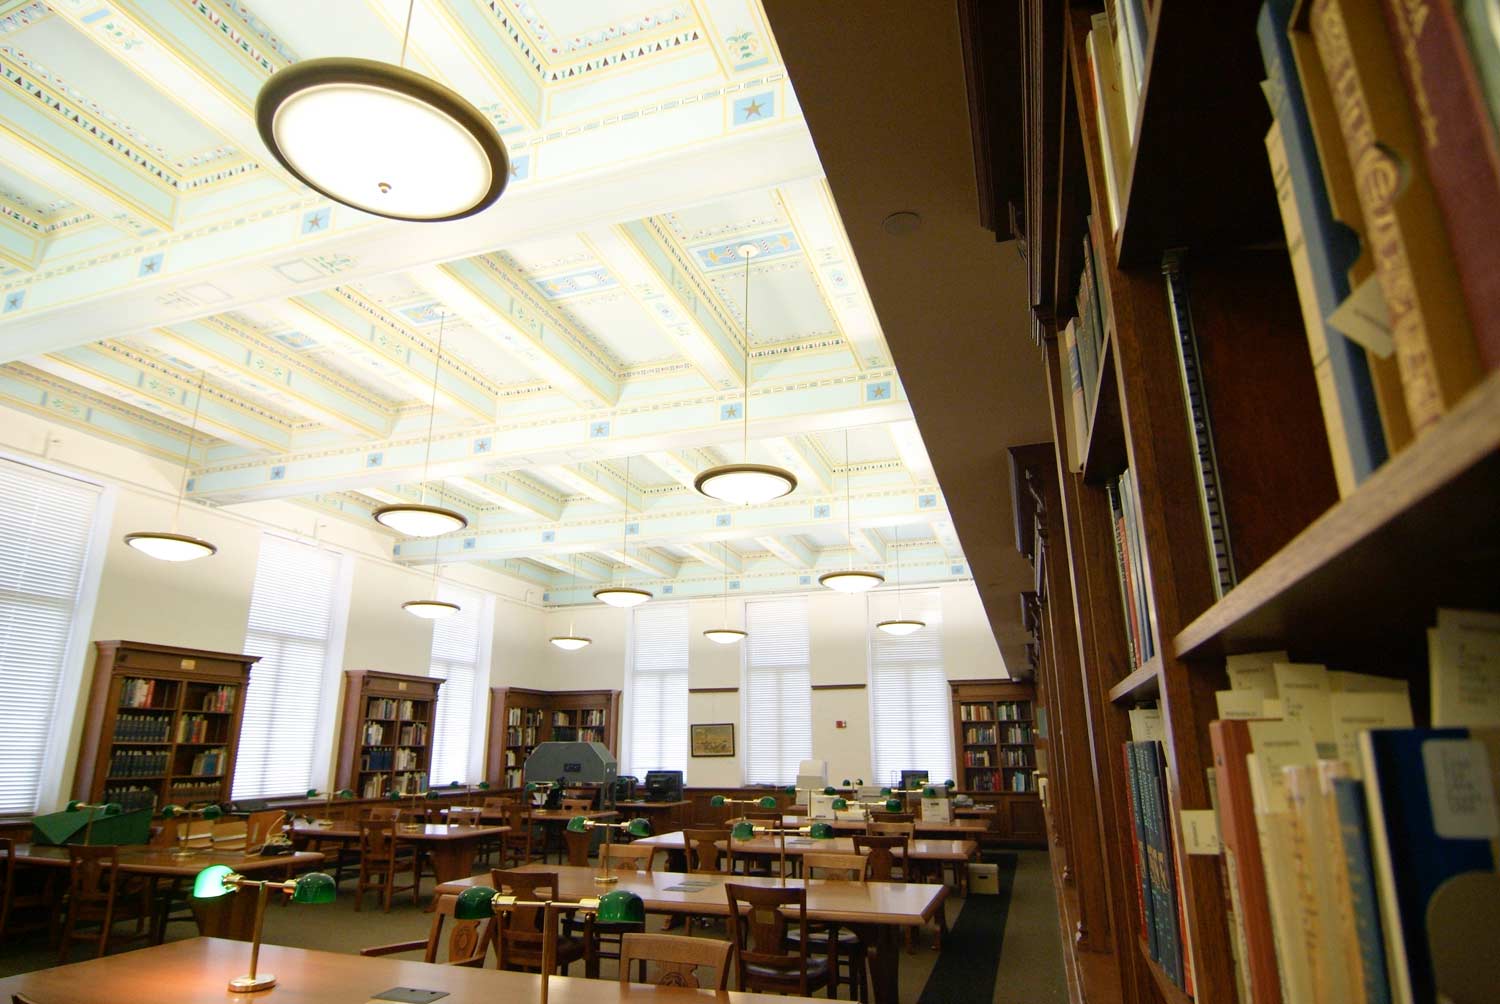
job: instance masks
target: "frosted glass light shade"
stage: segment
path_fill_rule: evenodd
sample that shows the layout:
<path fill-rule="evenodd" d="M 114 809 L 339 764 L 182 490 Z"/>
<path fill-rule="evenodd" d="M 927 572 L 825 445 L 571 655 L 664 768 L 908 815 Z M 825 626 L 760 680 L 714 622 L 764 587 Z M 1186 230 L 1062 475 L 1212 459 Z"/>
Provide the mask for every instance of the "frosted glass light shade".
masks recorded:
<path fill-rule="evenodd" d="M 894 619 L 877 623 L 877 628 L 888 634 L 896 636 L 904 636 L 909 635 L 925 627 L 925 622 L 919 620 L 901 619 Z"/>
<path fill-rule="evenodd" d="M 746 631 L 730 628 L 707 629 L 702 633 L 706 639 L 721 645 L 728 645 L 738 643 L 748 636 Z"/>
<path fill-rule="evenodd" d="M 461 608 L 458 604 L 434 599 L 408 601 L 402 604 L 402 609 L 411 614 L 420 618 L 432 620 L 444 618 L 459 612 Z"/>
<path fill-rule="evenodd" d="M 885 582 L 884 576 L 873 571 L 855 570 L 829 572 L 819 577 L 819 583 L 838 592 L 851 593 L 865 592 Z"/>
<path fill-rule="evenodd" d="M 185 562 L 215 554 L 218 548 L 212 543 L 186 535 L 164 532 L 138 532 L 127 534 L 123 539 L 125 544 L 151 557 L 161 560 L 175 562 Z"/>
<path fill-rule="evenodd" d="M 468 524 L 466 517 L 454 511 L 440 507 L 414 504 L 397 504 L 382 507 L 374 511 L 373 518 L 378 522 L 404 536 L 413 537 L 431 537 L 465 528 Z"/>
<path fill-rule="evenodd" d="M 620 586 L 603 587 L 593 592 L 594 597 L 604 603 L 616 607 L 634 607 L 651 599 L 653 594 L 648 591 Z"/>
<path fill-rule="evenodd" d="M 551 644 L 566 651 L 575 651 L 583 648 L 591 644 L 591 639 L 577 636 L 557 636 L 549 639 Z"/>
<path fill-rule="evenodd" d="M 700 473 L 693 484 L 701 494 L 718 501 L 745 506 L 765 503 L 789 494 L 797 487 L 797 478 L 791 473 L 779 467 L 751 464 L 733 464 L 714 467 Z"/>
<path fill-rule="evenodd" d="M 301 182 L 329 198 L 362 211 L 398 220 L 432 222 L 458 219 L 479 212 L 499 198 L 511 173 L 505 147 L 487 116 L 454 91 L 425 76 L 388 63 L 351 57 L 299 61 L 275 73 L 262 87 L 256 101 L 256 126 L 270 153 Z"/>

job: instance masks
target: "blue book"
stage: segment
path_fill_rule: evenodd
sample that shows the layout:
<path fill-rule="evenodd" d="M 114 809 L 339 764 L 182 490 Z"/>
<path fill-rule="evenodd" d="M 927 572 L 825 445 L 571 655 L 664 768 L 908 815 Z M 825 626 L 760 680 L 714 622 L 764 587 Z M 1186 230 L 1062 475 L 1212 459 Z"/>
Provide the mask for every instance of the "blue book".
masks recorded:
<path fill-rule="evenodd" d="M 1268 89 L 1273 114 L 1281 127 L 1294 197 L 1313 277 L 1319 317 L 1328 318 L 1349 295 L 1348 269 L 1361 252 L 1357 236 L 1333 217 L 1306 103 L 1300 87 L 1288 34 L 1288 24 L 1297 0 L 1266 0 L 1259 12 L 1257 33 L 1270 85 Z M 1362 481 L 1387 459 L 1388 451 L 1365 350 L 1338 331 L 1325 325 L 1329 361 L 1344 426 L 1346 443 L 1355 481 Z"/>
<path fill-rule="evenodd" d="M 1148 812 L 1140 751 L 1143 744 L 1136 742 L 1125 742 L 1129 772 L 1130 792 L 1133 810 L 1143 921 L 1149 953 L 1153 960 L 1160 959 L 1150 873 L 1147 827 Z"/>
<path fill-rule="evenodd" d="M 1339 834 L 1346 860 L 1358 947 L 1360 953 L 1364 999 L 1369 1004 L 1389 1004 L 1390 999 L 1380 918 L 1371 860 L 1363 783 L 1354 778 L 1335 778 L 1332 783 L 1340 830 Z"/>
<path fill-rule="evenodd" d="M 1437 995 L 1426 922 L 1429 904 L 1446 880 L 1466 872 L 1497 872 L 1495 842 L 1500 825 L 1495 764 L 1500 764 L 1500 729 L 1376 729 L 1360 735 L 1360 755 L 1366 786 L 1371 851 L 1392 995 L 1413 1004 L 1436 1004 Z"/>

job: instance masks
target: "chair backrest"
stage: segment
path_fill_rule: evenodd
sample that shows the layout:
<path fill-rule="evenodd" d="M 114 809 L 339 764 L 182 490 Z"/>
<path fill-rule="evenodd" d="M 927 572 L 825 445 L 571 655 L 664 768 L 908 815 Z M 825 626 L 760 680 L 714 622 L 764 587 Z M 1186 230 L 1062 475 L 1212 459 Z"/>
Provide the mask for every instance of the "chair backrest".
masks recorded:
<path fill-rule="evenodd" d="M 882 823 L 915 823 L 915 813 L 907 812 L 871 811 L 870 815 L 873 822 Z"/>
<path fill-rule="evenodd" d="M 507 809 L 514 803 L 511 798 L 500 796 L 491 796 L 484 798 L 481 804 L 484 809 Z"/>
<path fill-rule="evenodd" d="M 256 851 L 272 838 L 280 835 L 286 815 L 282 810 L 267 810 L 251 813 L 247 820 L 247 850 Z"/>
<path fill-rule="evenodd" d="M 576 798 L 565 798 L 561 800 L 561 809 L 566 812 L 583 813 L 592 811 L 593 807 L 592 799 Z"/>
<path fill-rule="evenodd" d="M 367 819 L 359 822 L 359 841 L 361 854 L 368 860 L 385 860 L 394 854 L 395 844 L 394 836 L 397 823 L 395 819 Z"/>
<path fill-rule="evenodd" d="M 593 830 L 585 830 L 580 832 L 564 829 L 563 834 L 564 841 L 567 851 L 569 865 L 587 867 L 593 838 Z"/>
<path fill-rule="evenodd" d="M 909 848 L 909 841 L 905 836 L 895 835 L 854 835 L 853 840 L 854 852 L 866 854 L 869 864 L 868 878 L 877 881 L 893 881 L 893 870 L 898 864 L 894 852 L 896 848 L 901 848 L 903 852 Z"/>
<path fill-rule="evenodd" d="M 447 811 L 446 822 L 453 825 L 464 825 L 477 826 L 481 824 L 482 809 L 475 807 L 463 807 L 461 808 L 451 808 Z"/>
<path fill-rule="evenodd" d="M 803 874 L 808 878 L 818 878 L 837 881 L 849 881 L 863 883 L 868 879 L 871 866 L 869 856 L 859 853 L 807 852 L 802 856 Z"/>
<path fill-rule="evenodd" d="M 743 818 L 754 820 L 770 820 L 779 822 L 784 814 L 780 808 L 767 809 L 753 808 L 747 808 L 743 814 Z"/>
<path fill-rule="evenodd" d="M 905 837 L 909 841 L 915 838 L 915 823 L 908 821 L 877 821 L 869 824 L 867 830 L 869 835 L 896 835 Z"/>
<path fill-rule="evenodd" d="M 731 832 L 727 829 L 685 829 L 683 832 L 689 872 L 721 872 L 720 859 L 726 854 Z"/>
<path fill-rule="evenodd" d="M 496 916 L 496 932 L 498 968 L 505 969 L 519 966 L 532 967 L 539 965 L 543 949 L 543 922 L 545 911 L 542 907 L 517 907 Z M 491 869 L 492 885 L 499 892 L 515 895 L 519 900 L 544 901 L 557 898 L 558 878 L 556 872 L 538 872 Z"/>
<path fill-rule="evenodd" d="M 117 882 L 118 845 L 91 845 L 69 844 L 69 893 L 73 903 L 101 903 L 113 898 Z"/>
<path fill-rule="evenodd" d="M 805 887 L 764 887 L 726 883 L 725 889 L 729 907 L 728 919 L 730 942 L 735 946 L 740 987 L 748 987 L 747 968 L 752 965 L 777 971 L 787 977 L 800 977 L 803 985 L 800 992 L 805 996 L 808 936 Z M 792 951 L 786 950 L 788 919 L 782 908 L 796 906 L 796 923 L 800 933 Z"/>
<path fill-rule="evenodd" d="M 362 820 L 385 820 L 394 822 L 400 817 L 401 807 L 392 805 L 366 806 L 362 811 Z"/>
<path fill-rule="evenodd" d="M 658 848 L 652 845 L 634 843 L 632 844 L 612 844 L 600 848 L 602 863 L 617 870 L 625 870 L 632 869 L 638 872 L 651 873 L 653 869 L 655 854 Z"/>
<path fill-rule="evenodd" d="M 210 831 L 212 848 L 215 852 L 244 853 L 248 845 L 248 822 L 242 819 L 215 820 Z"/>
<path fill-rule="evenodd" d="M 446 962 L 457 965 L 482 967 L 486 956 L 493 917 L 474 920 L 459 920 L 454 917 L 457 895 L 445 894 L 438 897 L 431 926 L 424 960 L 430 963 L 436 962 L 445 922 L 449 925 Z"/>
<path fill-rule="evenodd" d="M 717 983 L 711 988 L 721 991 L 727 990 L 729 959 L 732 945 L 727 941 L 660 934 L 628 933 L 622 935 L 619 966 L 621 984 L 629 983 L 632 963 L 653 962 L 658 964 L 655 980 L 649 980 L 656 985 L 697 988 L 703 985 L 697 977 L 696 968 L 707 966 L 718 970 Z"/>

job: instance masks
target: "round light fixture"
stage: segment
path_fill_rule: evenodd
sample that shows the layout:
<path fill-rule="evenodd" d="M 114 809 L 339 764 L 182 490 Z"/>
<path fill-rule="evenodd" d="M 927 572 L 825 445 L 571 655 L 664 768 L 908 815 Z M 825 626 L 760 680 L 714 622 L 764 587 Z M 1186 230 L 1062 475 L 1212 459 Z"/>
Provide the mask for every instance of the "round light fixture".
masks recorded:
<path fill-rule="evenodd" d="M 585 637 L 569 635 L 565 636 L 556 636 L 549 639 L 550 643 L 560 649 L 567 651 L 575 651 L 588 646 L 592 640 Z"/>
<path fill-rule="evenodd" d="M 461 608 L 458 604 L 434 599 L 423 599 L 404 602 L 401 606 L 403 610 L 419 618 L 432 620 L 444 618 L 459 612 Z"/>
<path fill-rule="evenodd" d="M 300 61 L 278 71 L 261 86 L 254 115 L 260 136 L 278 162 L 304 184 L 331 199 L 364 212 L 402 221 L 438 222 L 459 219 L 480 212 L 500 198 L 511 173 L 505 146 L 488 117 L 451 89 L 421 74 L 382 61 L 338 57 Z"/>
<path fill-rule="evenodd" d="M 125 544 L 153 558 L 174 562 L 183 562 L 214 555 L 218 548 L 212 543 L 190 536 L 165 532 L 132 532 L 123 538 Z"/>
<path fill-rule="evenodd" d="M 789 471 L 771 466 L 747 463 L 722 465 L 705 470 L 695 478 L 694 488 L 707 497 L 730 504 L 745 506 L 762 504 L 789 494 L 797 488 L 797 479 Z"/>
<path fill-rule="evenodd" d="M 717 644 L 724 645 L 736 644 L 749 636 L 746 631 L 730 628 L 707 629 L 703 633 L 704 637 Z"/>
<path fill-rule="evenodd" d="M 925 622 L 911 619 L 893 619 L 877 623 L 876 627 L 888 634 L 896 636 L 904 636 L 909 635 L 925 627 Z"/>
<path fill-rule="evenodd" d="M 405 536 L 412 537 L 431 537 L 465 528 L 468 524 L 466 517 L 459 513 L 442 507 L 414 504 L 393 504 L 376 509 L 372 515 L 377 522 Z"/>
<path fill-rule="evenodd" d="M 605 604 L 617 607 L 634 607 L 651 599 L 653 595 L 650 591 L 620 586 L 609 586 L 594 591 L 593 596 Z"/>
<path fill-rule="evenodd" d="M 843 593 L 856 593 L 865 592 L 884 583 L 884 576 L 873 571 L 855 570 L 845 570 L 827 573 L 819 577 L 819 584 Z"/>

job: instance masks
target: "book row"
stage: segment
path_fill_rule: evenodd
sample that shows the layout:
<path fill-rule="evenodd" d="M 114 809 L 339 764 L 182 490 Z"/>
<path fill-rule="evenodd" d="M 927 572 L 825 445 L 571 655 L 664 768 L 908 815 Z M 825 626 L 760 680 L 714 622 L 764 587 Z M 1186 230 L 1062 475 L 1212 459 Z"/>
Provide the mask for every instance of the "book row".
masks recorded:
<path fill-rule="evenodd" d="M 189 769 L 189 775 L 196 777 L 218 777 L 223 771 L 227 749 L 221 747 L 202 751 L 193 756 Z"/>
<path fill-rule="evenodd" d="M 234 710 L 237 688 L 229 685 L 219 685 L 204 692 L 199 703 L 199 710 L 207 712 L 226 713 Z"/>
<path fill-rule="evenodd" d="M 211 733 L 217 735 L 222 731 L 222 720 L 216 717 L 212 718 L 197 714 L 187 714 L 179 718 L 176 735 L 178 743 L 198 743 L 212 741 Z"/>
<path fill-rule="evenodd" d="M 217 783 L 200 783 L 184 781 L 172 783 L 169 788 L 168 797 L 173 804 L 186 805 L 205 802 L 218 802 L 221 797 L 221 785 Z"/>
<path fill-rule="evenodd" d="M 176 688 L 173 682 L 138 678 L 125 678 L 122 682 L 120 708 L 158 708 L 169 709 L 175 704 Z"/>
<path fill-rule="evenodd" d="M 1025 744 L 1033 742 L 1032 726 L 1028 723 L 1020 723 L 1000 729 L 992 726 L 966 727 L 964 731 L 964 744 L 987 744 L 992 745 L 997 743 L 1016 744 Z"/>
<path fill-rule="evenodd" d="M 992 770 L 965 768 L 965 786 L 968 790 L 978 792 L 996 792 L 1033 793 L 1037 792 L 1037 780 L 1035 770 L 1019 770 L 1007 772 Z"/>
<path fill-rule="evenodd" d="M 1105 487 L 1114 528 L 1113 540 L 1120 597 L 1122 602 L 1131 665 L 1140 666 L 1156 654 L 1154 601 L 1151 590 L 1147 586 L 1147 560 L 1142 535 L 1140 515 L 1131 473 L 1128 469 Z"/>
<path fill-rule="evenodd" d="M 370 698 L 367 707 L 366 717 L 374 719 L 408 721 L 425 717 L 425 702 L 415 702 L 411 700 L 398 700 L 386 698 Z"/>
<path fill-rule="evenodd" d="M 113 737 L 113 742 L 169 742 L 171 733 L 171 717 L 158 715 L 120 714 L 116 719 Z"/>
<path fill-rule="evenodd" d="M 1035 762 L 1029 749 L 1003 749 L 998 751 L 982 750 L 969 750 L 964 753 L 964 764 L 968 767 L 1033 767 Z"/>
<path fill-rule="evenodd" d="M 118 750 L 111 754 L 107 776 L 110 780 L 137 777 L 157 777 L 165 774 L 171 752 L 166 750 L 154 751 L 126 750 Z"/>
<path fill-rule="evenodd" d="M 106 803 L 117 803 L 127 812 L 145 809 L 154 809 L 157 801 L 156 789 L 137 785 L 105 787 L 102 800 Z"/>

